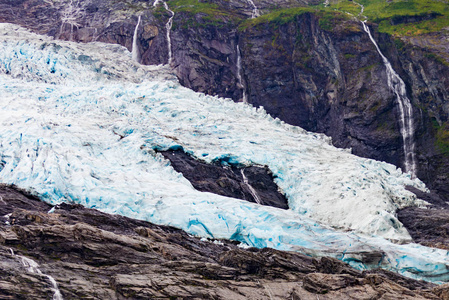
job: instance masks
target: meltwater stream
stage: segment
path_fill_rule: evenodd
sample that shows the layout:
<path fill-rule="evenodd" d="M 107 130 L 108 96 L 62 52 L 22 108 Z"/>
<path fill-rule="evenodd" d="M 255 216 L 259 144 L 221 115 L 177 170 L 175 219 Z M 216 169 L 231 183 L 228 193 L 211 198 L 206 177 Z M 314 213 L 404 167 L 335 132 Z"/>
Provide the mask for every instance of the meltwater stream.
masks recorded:
<path fill-rule="evenodd" d="M 242 90 L 243 91 L 242 98 L 243 103 L 248 103 L 245 85 L 244 84 L 242 75 L 243 69 L 242 71 L 241 54 L 240 49 L 238 43 L 236 47 L 237 59 L 237 77 L 239 86 Z"/>
<path fill-rule="evenodd" d="M 39 269 L 39 265 L 33 260 L 23 256 L 17 255 L 16 255 L 12 249 L 10 249 L 11 255 L 20 259 L 22 265 L 26 268 L 27 272 L 40 275 L 41 276 L 45 276 L 50 282 L 52 286 L 52 290 L 54 291 L 54 294 L 52 298 L 54 300 L 63 300 L 63 298 L 56 281 L 53 277 L 47 274 L 41 273 L 43 272 Z"/>
<path fill-rule="evenodd" d="M 249 4 L 253 7 L 252 15 L 251 18 L 255 18 L 260 16 L 260 12 L 256 5 L 255 4 L 253 0 L 247 0 Z"/>
<path fill-rule="evenodd" d="M 168 66 L 143 66 L 133 61 L 131 53 L 121 46 L 98 43 L 80 44 L 53 40 L 48 37 L 33 34 L 15 25 L 0 24 L 0 176 L 0 182 L 19 186 L 36 194 L 49 203 L 72 202 L 107 212 L 180 228 L 192 234 L 213 239 L 226 238 L 254 247 L 266 247 L 336 257 L 359 269 L 382 267 L 410 277 L 439 282 L 449 281 L 449 257 L 447 251 L 414 244 L 397 245 L 388 240 L 410 242 L 411 237 L 396 217 L 396 209 L 424 203 L 404 188 L 407 184 L 426 191 L 423 183 L 401 172 L 393 165 L 354 156 L 347 151 L 333 147 L 327 137 L 286 124 L 251 106 L 194 92 L 180 85 Z M 158 151 L 181 148 L 186 152 L 207 162 L 222 161 L 248 166 L 256 164 L 269 167 L 279 188 L 287 197 L 290 209 L 283 210 L 195 190 L 183 176 L 175 171 Z"/>
<path fill-rule="evenodd" d="M 137 62 L 139 63 L 140 61 L 140 54 L 139 52 L 137 40 L 138 36 L 138 31 L 141 20 L 141 16 L 139 14 L 138 19 L 138 21 L 134 31 L 132 47 L 132 59 Z"/>
<path fill-rule="evenodd" d="M 172 52 L 171 37 L 170 35 L 173 23 L 174 13 L 168 6 L 168 5 L 165 1 L 159 0 L 155 0 L 153 3 L 153 7 L 156 7 L 159 2 L 162 2 L 164 7 L 166 11 L 168 11 L 171 15 L 165 26 L 166 28 L 167 52 L 168 50 L 168 60 L 167 64 L 171 66 L 172 60 Z"/>
<path fill-rule="evenodd" d="M 382 53 L 379 47 L 373 37 L 368 26 L 364 20 L 362 23 L 364 31 L 368 34 L 370 39 L 375 46 L 378 52 L 381 57 L 386 68 L 387 80 L 388 87 L 394 92 L 398 103 L 400 115 L 400 129 L 403 142 L 404 159 L 405 171 L 410 173 L 414 177 L 416 177 L 417 168 L 415 150 L 413 116 L 413 109 L 410 101 L 406 94 L 406 87 L 404 82 L 394 70 L 391 64 L 388 60 Z M 363 12 L 363 5 L 362 7 L 362 14 Z"/>

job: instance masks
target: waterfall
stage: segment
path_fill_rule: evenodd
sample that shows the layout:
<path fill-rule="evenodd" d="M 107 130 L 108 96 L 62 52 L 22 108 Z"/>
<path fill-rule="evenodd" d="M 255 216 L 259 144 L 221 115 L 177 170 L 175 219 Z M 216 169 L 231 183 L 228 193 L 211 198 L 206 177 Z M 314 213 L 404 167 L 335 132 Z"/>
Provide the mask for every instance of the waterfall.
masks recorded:
<path fill-rule="evenodd" d="M 76 21 L 80 18 L 82 18 L 83 14 L 84 14 L 82 9 L 83 3 L 78 0 L 75 0 L 74 4 L 74 0 L 70 0 L 70 3 L 63 10 L 61 14 L 61 24 L 60 28 L 59 37 L 62 35 L 64 27 L 65 24 L 69 24 L 71 26 L 70 35 L 70 41 L 73 41 L 73 37 L 74 29 L 75 25 L 78 29 L 81 25 Z"/>
<path fill-rule="evenodd" d="M 140 55 L 137 42 L 137 38 L 138 30 L 141 20 L 141 16 L 139 16 L 138 19 L 138 21 L 134 31 L 132 47 L 132 59 L 137 62 L 139 63 L 140 61 Z"/>
<path fill-rule="evenodd" d="M 254 0 L 248 0 L 248 2 L 253 8 L 252 14 L 251 18 L 255 18 L 261 15 L 260 14 L 260 13 L 257 7 L 253 1 Z"/>
<path fill-rule="evenodd" d="M 40 269 L 39 270 L 39 265 L 34 261 L 26 257 L 18 255 L 15 255 L 13 250 L 10 248 L 11 255 L 12 255 L 19 258 L 20 259 L 22 264 L 26 269 L 29 273 L 37 274 L 43 276 L 47 277 L 50 282 L 52 286 L 52 290 L 54 291 L 53 300 L 63 300 L 62 295 L 59 289 L 55 280 L 52 276 L 45 274 L 44 275 Z"/>
<path fill-rule="evenodd" d="M 166 34 L 167 38 L 168 56 L 168 65 L 171 65 L 172 61 L 172 57 L 171 40 L 170 33 L 172 26 L 173 22 L 174 12 L 171 10 L 169 8 L 166 2 L 164 2 L 164 6 L 167 11 L 171 13 L 171 16 L 166 24 Z"/>
<path fill-rule="evenodd" d="M 251 194 L 256 202 L 256 203 L 261 204 L 261 202 L 260 198 L 254 188 L 250 185 L 246 176 L 244 172 L 244 169 L 241 169 L 241 173 L 245 184 L 249 189 Z"/>
<path fill-rule="evenodd" d="M 240 88 L 243 89 L 243 101 L 244 103 L 248 103 L 247 98 L 245 87 L 243 83 L 242 73 L 241 56 L 239 45 L 237 45 L 237 75 L 238 83 Z"/>
<path fill-rule="evenodd" d="M 416 175 L 417 168 L 416 164 L 415 149 L 413 119 L 413 109 L 411 103 L 406 94 L 406 89 L 404 81 L 400 77 L 394 70 L 386 57 L 382 53 L 379 47 L 371 34 L 369 27 L 366 25 L 366 21 L 362 22 L 364 31 L 368 34 L 370 39 L 375 46 L 378 52 L 381 57 L 386 68 L 387 80 L 388 87 L 393 91 L 397 99 L 400 113 L 400 130 L 403 142 L 405 172 L 409 172 L 414 178 Z"/>
<path fill-rule="evenodd" d="M 168 52 L 168 65 L 171 65 L 172 61 L 172 57 L 171 40 L 170 34 L 173 23 L 174 13 L 172 10 L 170 10 L 166 2 L 164 2 L 161 0 L 155 0 L 153 3 L 153 7 L 156 7 L 159 2 L 163 2 L 164 7 L 166 11 L 168 11 L 171 15 L 171 16 L 165 26 L 166 28 L 166 36 Z"/>

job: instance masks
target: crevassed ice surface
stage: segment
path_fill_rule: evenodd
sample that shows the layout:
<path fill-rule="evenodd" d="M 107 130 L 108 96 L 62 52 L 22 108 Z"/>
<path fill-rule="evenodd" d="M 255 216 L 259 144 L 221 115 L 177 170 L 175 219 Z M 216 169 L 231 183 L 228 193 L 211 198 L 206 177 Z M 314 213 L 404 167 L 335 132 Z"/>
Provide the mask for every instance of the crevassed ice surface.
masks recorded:
<path fill-rule="evenodd" d="M 354 156 L 346 151 L 332 147 L 328 138 L 285 124 L 250 106 L 197 93 L 182 87 L 167 67 L 141 66 L 133 61 L 130 53 L 120 46 L 101 44 L 80 44 L 58 41 L 32 34 L 14 25 L 0 23 L 0 180 L 33 191 L 52 204 L 68 201 L 78 203 L 107 212 L 178 227 L 198 236 L 233 239 L 252 246 L 299 251 L 310 254 L 334 256 L 362 269 L 380 266 L 408 276 L 439 282 L 449 280 L 447 251 L 423 247 L 415 244 L 396 245 L 383 238 L 405 241 L 411 238 L 394 213 L 398 208 L 423 203 L 403 187 L 408 184 L 425 190 L 422 183 L 403 174 L 392 165 Z M 159 154 L 154 150 L 180 147 L 197 157 L 207 161 L 222 159 L 230 163 L 245 165 L 257 164 L 269 166 L 276 178 L 276 182 L 288 198 L 291 210 L 282 210 L 208 193 L 199 192 Z M 352 228 L 352 232 L 340 232 L 323 224 L 339 228 Z"/>

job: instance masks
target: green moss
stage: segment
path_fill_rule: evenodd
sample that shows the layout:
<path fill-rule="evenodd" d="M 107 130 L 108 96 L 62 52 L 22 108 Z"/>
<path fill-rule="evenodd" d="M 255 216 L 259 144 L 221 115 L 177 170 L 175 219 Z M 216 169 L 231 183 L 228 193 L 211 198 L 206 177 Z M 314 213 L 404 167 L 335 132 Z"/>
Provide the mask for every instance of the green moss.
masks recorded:
<path fill-rule="evenodd" d="M 398 36 L 414 36 L 427 33 L 440 31 L 444 28 L 449 26 L 449 6 L 447 0 L 393 0 L 389 1 L 381 0 L 360 0 L 359 3 L 365 6 L 364 14 L 369 20 L 379 24 L 379 31 Z M 339 0 L 328 8 L 342 11 L 350 13 L 354 15 L 358 15 L 357 11 L 354 6 L 352 1 L 344 0 Z M 408 19 L 411 22 L 403 22 Z"/>
<path fill-rule="evenodd" d="M 449 62 L 445 60 L 445 59 L 438 55 L 434 53 L 428 52 L 423 55 L 427 58 L 430 59 L 431 59 L 439 63 L 449 67 Z"/>
<path fill-rule="evenodd" d="M 433 120 L 433 129 L 434 127 L 436 133 L 435 135 L 436 139 L 435 144 L 436 148 L 440 150 L 443 154 L 449 155 L 449 124 L 444 122 L 441 126 L 436 120 Z"/>
<path fill-rule="evenodd" d="M 298 7 L 281 9 L 273 11 L 269 13 L 253 19 L 247 19 L 242 22 L 239 27 L 239 31 L 243 31 L 252 27 L 258 27 L 262 25 L 268 25 L 276 30 L 281 26 L 294 21 L 297 17 L 307 13 L 312 13 L 319 17 L 319 24 L 322 29 L 330 31 L 334 29 L 335 25 L 349 19 L 347 15 L 337 11 L 331 10 L 318 6 L 310 6 L 308 7 Z"/>
<path fill-rule="evenodd" d="M 342 1 L 338 1 L 336 4 L 329 6 L 333 9 L 335 9 L 342 12 L 349 13 L 355 16 L 358 16 L 361 12 L 361 7 L 352 1 L 345 0 L 340 0 Z"/>
<path fill-rule="evenodd" d="M 405 44 L 401 39 L 397 38 L 395 38 L 394 41 L 395 46 L 398 51 L 402 51 L 404 50 Z"/>
<path fill-rule="evenodd" d="M 242 22 L 239 28 L 240 30 L 244 30 L 250 27 L 256 27 L 262 24 L 269 24 L 277 26 L 283 25 L 287 23 L 291 22 L 298 16 L 308 12 L 315 12 L 316 9 L 309 7 L 294 7 L 296 8 L 291 8 L 276 10 L 272 12 L 253 19 L 248 19 Z"/>
<path fill-rule="evenodd" d="M 220 28 L 231 22 L 231 24 L 238 24 L 242 19 L 234 12 L 220 8 L 218 4 L 211 2 L 201 2 L 198 0 L 171 0 L 167 2 L 170 8 L 176 13 L 185 13 L 192 16 L 184 19 L 181 24 L 173 24 L 173 30 L 175 30 L 179 27 L 185 28 L 192 27 L 201 27 L 212 26 Z"/>

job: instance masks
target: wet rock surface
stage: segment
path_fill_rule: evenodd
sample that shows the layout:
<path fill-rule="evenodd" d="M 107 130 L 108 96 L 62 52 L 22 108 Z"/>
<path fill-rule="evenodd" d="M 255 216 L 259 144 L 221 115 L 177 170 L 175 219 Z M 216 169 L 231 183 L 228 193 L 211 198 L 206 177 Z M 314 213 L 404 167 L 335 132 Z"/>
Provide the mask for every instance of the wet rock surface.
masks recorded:
<path fill-rule="evenodd" d="M 369 299 L 443 299 L 448 293 L 446 287 L 413 280 L 382 270 L 365 273 L 355 270 L 340 261 L 330 258 L 315 258 L 291 252 L 283 252 L 271 249 L 240 249 L 234 242 L 200 240 L 180 230 L 120 216 L 107 214 L 77 205 L 60 204 L 49 213 L 50 206 L 14 188 L 2 185 L 0 189 L 0 212 L 8 216 L 0 219 L 0 299 L 50 299 L 55 292 L 47 275 L 53 277 L 64 299 L 146 299 L 151 298 L 166 299 L 181 298 L 228 299 L 315 299 Z M 20 256 L 26 257 L 35 261 L 44 275 L 29 272 L 23 265 Z"/>
<path fill-rule="evenodd" d="M 419 198 L 424 200 L 431 204 L 431 205 L 425 208 L 413 207 L 409 207 L 398 211 L 398 219 L 407 229 L 414 241 L 426 246 L 449 250 L 449 204 L 440 197 L 435 192 L 426 193 L 418 190 L 412 187 L 407 187 L 407 189 L 416 194 Z"/>
<path fill-rule="evenodd" d="M 176 171 L 182 173 L 184 177 L 188 179 L 197 190 L 205 192 L 209 192 L 217 194 L 275 207 L 280 208 L 287 209 L 288 205 L 286 197 L 278 191 L 280 190 L 273 181 L 273 175 L 267 167 L 254 166 L 248 167 L 238 167 L 229 165 L 225 166 L 220 162 L 209 164 L 196 159 L 181 150 L 160 152 L 162 155 L 169 160 Z"/>

